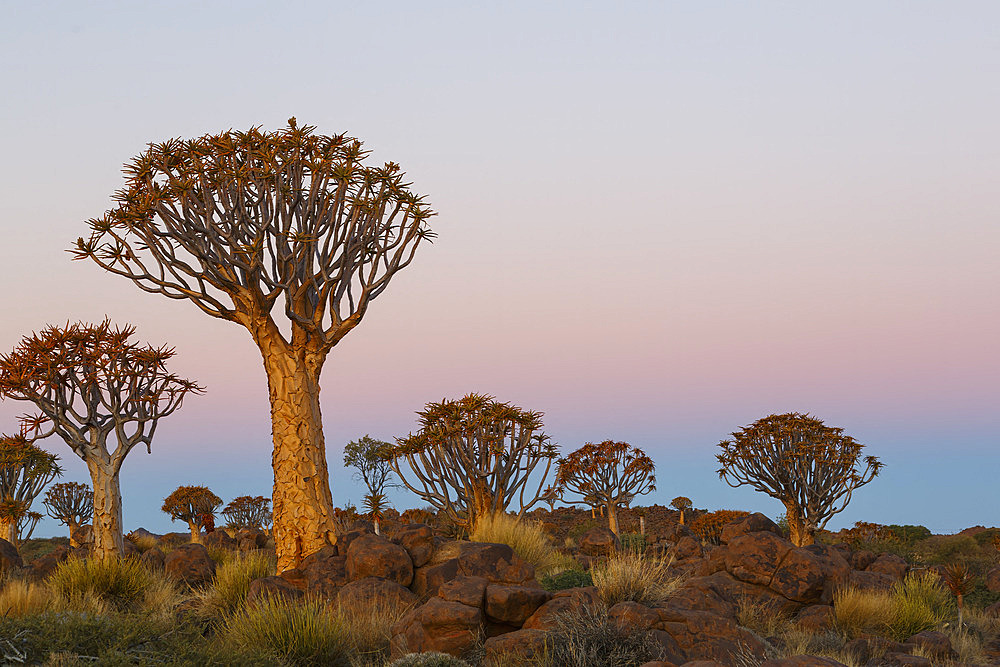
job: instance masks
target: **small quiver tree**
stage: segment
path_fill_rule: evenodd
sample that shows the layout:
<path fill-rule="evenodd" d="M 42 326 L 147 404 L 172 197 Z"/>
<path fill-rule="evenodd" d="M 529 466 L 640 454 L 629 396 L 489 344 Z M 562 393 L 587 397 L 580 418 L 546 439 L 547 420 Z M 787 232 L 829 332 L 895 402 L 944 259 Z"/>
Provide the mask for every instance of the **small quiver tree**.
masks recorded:
<path fill-rule="evenodd" d="M 200 532 L 200 527 L 206 523 L 206 515 L 211 518 L 211 525 L 214 526 L 214 513 L 222 503 L 221 499 L 204 486 L 180 486 L 165 499 L 161 509 L 175 521 L 183 521 L 188 524 L 191 536 L 191 541 L 197 543 L 201 541 Z"/>
<path fill-rule="evenodd" d="M 47 491 L 43 502 L 49 516 L 68 527 L 70 535 L 70 546 L 75 547 L 79 546 L 73 536 L 77 529 L 93 516 L 93 493 L 88 485 L 74 482 L 67 482 L 53 485 Z"/>
<path fill-rule="evenodd" d="M 597 444 L 588 443 L 558 462 L 557 484 L 566 491 L 579 495 L 587 502 L 593 502 L 606 509 L 610 530 L 618 535 L 617 509 L 629 505 L 636 496 L 648 493 L 655 489 L 654 463 L 642 450 L 624 442 L 605 441 Z"/>
<path fill-rule="evenodd" d="M 683 526 L 685 523 L 685 511 L 689 510 L 692 506 L 692 502 L 689 498 L 682 496 L 677 496 L 671 502 L 671 507 L 672 507 L 680 512 L 679 523 Z"/>
<path fill-rule="evenodd" d="M 191 302 L 205 314 L 245 326 L 261 354 L 271 402 L 274 536 L 279 573 L 297 566 L 301 559 L 336 541 L 320 405 L 320 375 L 327 357 L 335 345 L 360 323 L 370 304 L 413 259 L 418 245 L 434 236 L 425 223 L 433 213 L 409 187 L 397 163 L 370 164 L 359 140 L 345 135 L 321 135 L 291 118 L 287 127 L 272 132 L 255 128 L 153 144 L 125 167 L 125 187 L 115 194 L 116 207 L 89 221 L 90 235 L 77 241 L 73 254 L 134 282 L 141 290 Z"/>
<path fill-rule="evenodd" d="M 348 443 L 344 451 L 344 466 L 355 468 L 354 479 L 364 484 L 367 489 L 363 502 L 369 516 L 373 522 L 376 534 L 380 534 L 380 525 L 384 510 L 388 508 L 386 489 L 396 485 L 391 483 L 392 473 L 392 444 L 366 436 Z"/>
<path fill-rule="evenodd" d="M 975 587 L 975 577 L 967 565 L 962 562 L 955 562 L 944 566 L 943 579 L 944 583 L 956 598 L 958 613 L 958 626 L 961 631 L 963 627 L 964 596 L 972 592 Z"/>
<path fill-rule="evenodd" d="M 242 496 L 234 499 L 222 510 L 221 514 L 226 517 L 228 529 L 241 530 L 247 529 L 260 530 L 266 529 L 271 523 L 270 499 L 262 496 L 253 497 L 249 496 Z"/>
<path fill-rule="evenodd" d="M 519 518 L 540 499 L 556 450 L 542 431 L 542 414 L 497 401 L 491 396 L 471 393 L 461 399 L 427 404 L 425 410 L 419 413 L 421 430 L 398 441 L 392 452 L 393 469 L 404 485 L 459 526 L 471 530 L 480 516 L 501 514 L 517 501 Z M 530 479 L 544 462 L 540 474 Z"/>
<path fill-rule="evenodd" d="M 777 499 L 785 506 L 791 541 L 798 546 L 814 544 L 816 530 L 824 528 L 830 518 L 845 509 L 856 489 L 868 483 L 878 475 L 883 466 L 874 456 L 861 457 L 863 445 L 844 433 L 842 428 L 828 427 L 820 420 L 798 412 L 765 417 L 732 434 L 732 439 L 723 441 L 718 445 L 723 452 L 716 457 L 722 467 L 718 471 L 720 478 L 734 488 L 746 485 Z"/>
<path fill-rule="evenodd" d="M 542 493 L 541 498 L 542 501 L 549 505 L 549 511 L 554 513 L 555 504 L 559 501 L 561 493 L 560 489 L 555 484 L 551 484 L 546 487 Z"/>
<path fill-rule="evenodd" d="M 0 397 L 32 402 L 41 412 L 24 420 L 25 429 L 37 440 L 55 433 L 88 465 L 94 492 L 93 543 L 91 555 L 101 560 L 123 554 L 122 509 L 119 480 L 120 469 L 128 453 L 142 443 L 150 453 L 153 436 L 159 421 L 180 407 L 185 396 L 203 391 L 195 383 L 166 372 L 166 362 L 176 354 L 172 348 L 144 346 L 132 342 L 133 326 L 114 327 L 107 320 L 98 325 L 78 323 L 61 327 L 50 327 L 23 339 L 11 353 L 0 357 Z"/>
<path fill-rule="evenodd" d="M 15 545 L 20 542 L 20 533 L 30 534 L 41 515 L 31 511 L 31 505 L 47 484 L 62 473 L 57 456 L 41 449 L 21 434 L 13 436 L 0 435 L 0 537 Z"/>

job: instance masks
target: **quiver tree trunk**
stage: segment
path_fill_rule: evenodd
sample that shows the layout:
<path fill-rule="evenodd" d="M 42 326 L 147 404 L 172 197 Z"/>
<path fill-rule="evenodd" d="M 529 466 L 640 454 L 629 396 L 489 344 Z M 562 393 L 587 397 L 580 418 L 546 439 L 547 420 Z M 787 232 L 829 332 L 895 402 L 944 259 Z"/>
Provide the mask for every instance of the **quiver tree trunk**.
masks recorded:
<path fill-rule="evenodd" d="M 80 546 L 80 545 L 74 536 L 80 525 L 73 521 L 68 521 L 67 526 L 69 531 L 70 539 L 69 543 L 71 548 L 76 548 Z"/>
<path fill-rule="evenodd" d="M 201 543 L 201 538 L 199 522 L 196 520 L 189 521 L 190 537 L 190 541 L 193 543 Z"/>
<path fill-rule="evenodd" d="M 806 523 L 801 510 L 798 506 L 792 503 L 786 503 L 786 518 L 788 523 L 790 540 L 796 546 L 807 546 L 814 544 L 814 530 Z"/>
<path fill-rule="evenodd" d="M 4 539 L 13 545 L 17 547 L 17 521 L 12 517 L 7 518 L 0 518 L 0 539 Z"/>
<path fill-rule="evenodd" d="M 609 528 L 615 535 L 619 534 L 618 518 L 617 513 L 617 504 L 612 502 L 607 504 L 607 513 Z"/>
<path fill-rule="evenodd" d="M 274 486 L 272 495 L 273 511 L 273 532 L 279 573 L 297 567 L 302 559 L 327 545 L 336 543 L 332 495 L 330 490 L 319 399 L 319 377 L 325 354 L 312 354 L 301 349 L 292 349 L 279 337 L 268 335 L 258 339 L 267 375 L 272 417 Z"/>
<path fill-rule="evenodd" d="M 90 555 L 99 561 L 122 556 L 124 552 L 122 510 L 122 503 L 119 485 L 119 474 L 120 466 L 111 462 L 89 460 L 87 462 L 91 477 L 94 495 L 93 506 L 94 510 L 93 525 L 93 542 Z"/>

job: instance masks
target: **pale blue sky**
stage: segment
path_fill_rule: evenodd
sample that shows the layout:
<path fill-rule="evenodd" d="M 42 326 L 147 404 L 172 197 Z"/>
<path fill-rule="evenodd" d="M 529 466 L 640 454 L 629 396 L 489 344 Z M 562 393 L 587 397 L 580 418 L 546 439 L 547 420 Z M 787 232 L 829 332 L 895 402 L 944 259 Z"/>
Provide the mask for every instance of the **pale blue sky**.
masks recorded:
<path fill-rule="evenodd" d="M 921 523 L 939 531 L 996 523 L 998 356 L 998 175 L 1000 171 L 1000 6 L 993 2 L 501 3 L 0 2 L 0 230 L 0 279 L 5 285 L 0 350 L 34 328 L 71 319 L 132 321 L 146 340 L 178 346 L 177 368 L 210 389 L 161 426 L 152 454 L 132 453 L 122 475 L 127 525 L 163 531 L 171 526 L 158 505 L 177 484 L 206 483 L 224 497 L 270 493 L 270 446 L 266 386 L 257 353 L 244 330 L 204 316 L 189 304 L 165 301 L 70 258 L 65 250 L 121 184 L 120 166 L 150 141 L 258 125 L 277 128 L 291 115 L 328 133 L 347 132 L 364 140 L 376 160 L 398 161 L 440 214 L 433 222 L 439 236 L 372 306 L 365 322 L 334 351 L 324 374 L 323 405 L 335 499 L 358 501 L 362 493 L 339 466 L 342 443 L 366 433 L 387 439 L 408 432 L 422 403 L 480 390 L 545 413 L 547 431 L 567 452 L 587 440 L 620 439 L 645 448 L 658 464 L 658 503 L 686 494 L 699 506 L 781 511 L 779 503 L 748 490 L 729 490 L 714 474 L 715 444 L 730 431 L 772 412 L 807 411 L 848 430 L 887 464 L 883 477 L 861 491 L 834 526 L 856 522 Z M 68 462 L 68 479 L 86 480 L 83 468 L 62 443 L 48 442 Z M 0 430 L 9 430 L 22 405 L 0 403 Z M 399 493 L 399 506 L 416 504 L 414 497 Z"/>

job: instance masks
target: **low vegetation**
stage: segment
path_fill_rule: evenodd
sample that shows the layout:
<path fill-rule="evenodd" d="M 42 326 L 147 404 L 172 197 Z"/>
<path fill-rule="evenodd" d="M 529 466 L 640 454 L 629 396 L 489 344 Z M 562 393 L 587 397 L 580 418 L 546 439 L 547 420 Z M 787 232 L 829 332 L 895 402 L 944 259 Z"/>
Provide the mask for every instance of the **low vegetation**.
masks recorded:
<path fill-rule="evenodd" d="M 591 573 L 595 585 L 603 601 L 610 606 L 622 601 L 631 601 L 650 606 L 655 606 L 664 602 L 683 584 L 684 577 L 671 570 L 669 559 L 650 557 L 631 551 L 622 551 L 612 555 L 604 562 L 594 567 Z"/>
<path fill-rule="evenodd" d="M 510 546 L 518 556 L 534 566 L 538 574 L 545 574 L 562 569 L 566 569 L 567 561 L 555 548 L 551 541 L 542 529 L 539 523 L 505 514 L 480 516 L 469 536 L 470 541 L 504 544 Z"/>

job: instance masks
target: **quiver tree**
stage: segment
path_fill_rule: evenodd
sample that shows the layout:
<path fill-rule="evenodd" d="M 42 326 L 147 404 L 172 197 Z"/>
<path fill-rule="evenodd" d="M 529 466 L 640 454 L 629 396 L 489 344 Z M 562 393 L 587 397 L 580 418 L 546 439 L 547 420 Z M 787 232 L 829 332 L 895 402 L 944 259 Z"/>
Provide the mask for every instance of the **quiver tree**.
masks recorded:
<path fill-rule="evenodd" d="M 362 502 L 374 524 L 376 534 L 380 534 L 380 522 L 384 511 L 388 506 L 385 491 L 388 487 L 397 485 L 391 483 L 392 471 L 392 447 L 390 443 L 375 439 L 367 435 L 359 439 L 348 443 L 344 451 L 344 466 L 355 468 L 354 479 L 364 484 L 368 490 Z"/>
<path fill-rule="evenodd" d="M 606 441 L 597 444 L 588 443 L 558 462 L 557 484 L 566 491 L 581 496 L 585 502 L 592 503 L 606 509 L 610 530 L 618 535 L 617 508 L 630 504 L 635 497 L 655 490 L 654 463 L 642 450 L 624 442 Z"/>
<path fill-rule="evenodd" d="M 723 441 L 718 445 L 723 452 L 716 457 L 722 467 L 718 471 L 720 478 L 734 488 L 746 485 L 777 499 L 785 505 L 791 541 L 798 546 L 813 544 L 816 531 L 825 527 L 830 518 L 844 509 L 856 489 L 868 483 L 878 475 L 883 465 L 873 456 L 862 457 L 863 445 L 843 433 L 843 429 L 826 426 L 821 420 L 799 413 L 767 416 L 732 434 L 732 439 Z"/>
<path fill-rule="evenodd" d="M 31 505 L 47 484 L 63 472 L 58 464 L 58 457 L 40 448 L 23 435 L 19 434 L 14 436 L 0 435 L 0 537 L 15 545 L 19 543 L 19 534 L 24 528 L 19 529 L 19 522 L 25 526 L 29 523 L 32 530 L 39 517 L 31 521 Z"/>
<path fill-rule="evenodd" d="M 542 413 L 526 411 L 506 403 L 497 402 L 492 396 L 471 393 L 461 399 L 429 404 L 419 413 L 420 432 L 398 440 L 392 451 L 392 467 L 404 485 L 459 526 L 472 529 L 480 516 L 504 513 L 516 500 L 519 517 L 539 500 L 556 451 L 542 431 Z M 529 479 L 544 461 L 540 476 Z"/>
<path fill-rule="evenodd" d="M 671 502 L 671 506 L 680 512 L 679 524 L 684 525 L 685 523 L 685 517 L 684 513 L 692 507 L 692 502 L 689 498 L 682 496 L 677 496 Z"/>
<path fill-rule="evenodd" d="M 556 485 L 551 484 L 543 490 L 540 499 L 548 505 L 550 513 L 555 511 L 555 505 L 560 499 L 561 491 Z"/>
<path fill-rule="evenodd" d="M 207 523 L 214 528 L 214 513 L 222 503 L 221 499 L 204 486 L 180 486 L 165 499 L 161 510 L 169 515 L 173 521 L 183 521 L 188 524 L 192 542 L 200 542 L 200 527 Z M 205 517 L 210 517 L 208 523 Z"/>
<path fill-rule="evenodd" d="M 67 482 L 53 485 L 47 491 L 43 502 L 49 516 L 68 527 L 70 535 L 70 543 L 73 548 L 79 546 L 73 536 L 78 528 L 93 516 L 93 493 L 88 485 L 74 482 Z"/>
<path fill-rule="evenodd" d="M 397 164 L 367 165 L 360 141 L 343 135 L 318 136 L 310 126 L 298 126 L 292 118 L 287 128 L 268 133 L 256 128 L 154 144 L 125 166 L 126 186 L 114 196 L 116 207 L 88 223 L 92 233 L 76 242 L 75 259 L 88 259 L 114 274 L 128 278 L 145 291 L 190 301 L 206 314 L 245 326 L 261 353 L 268 382 L 272 421 L 274 486 L 273 490 L 274 532 L 279 572 L 295 567 L 302 558 L 336 541 L 319 400 L 321 371 L 329 351 L 360 322 L 371 301 L 382 293 L 396 272 L 409 265 L 420 242 L 432 236 L 425 223 L 432 214 L 418 195 L 412 194 Z"/>
<path fill-rule="evenodd" d="M 134 330 L 131 326 L 116 328 L 106 321 L 99 325 L 77 324 L 49 328 L 24 338 L 10 354 L 0 357 L 0 396 L 34 403 L 40 413 L 23 419 L 25 426 L 38 439 L 55 433 L 87 464 L 93 487 L 93 555 L 100 559 L 121 555 L 123 550 L 122 507 L 119 486 L 119 472 L 126 456 L 135 446 L 143 444 L 149 452 L 158 421 L 179 409 L 186 394 L 202 392 L 195 383 L 167 372 L 165 364 L 175 354 L 173 348 L 141 346 L 131 341 Z"/>
<path fill-rule="evenodd" d="M 227 527 L 237 530 L 247 529 L 260 530 L 264 529 L 271 524 L 270 499 L 262 496 L 253 497 L 249 496 L 241 496 L 232 500 L 221 512 L 227 519 Z"/>

